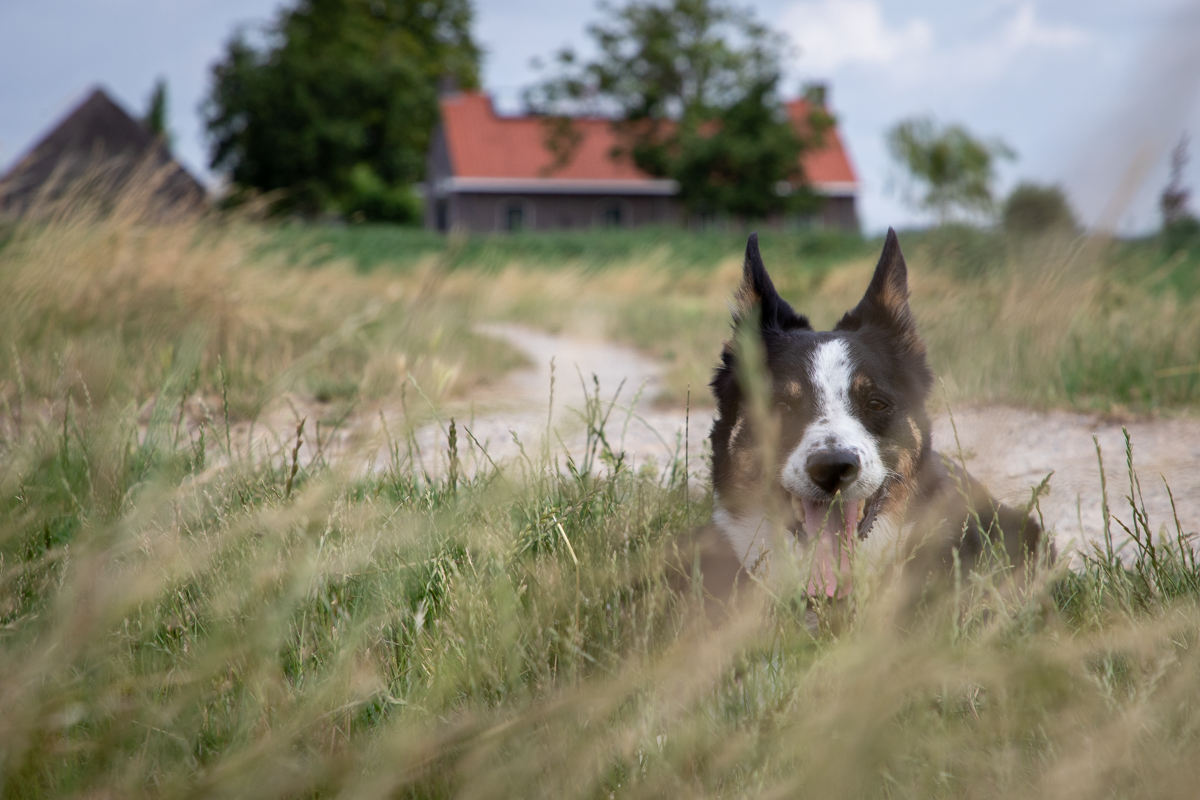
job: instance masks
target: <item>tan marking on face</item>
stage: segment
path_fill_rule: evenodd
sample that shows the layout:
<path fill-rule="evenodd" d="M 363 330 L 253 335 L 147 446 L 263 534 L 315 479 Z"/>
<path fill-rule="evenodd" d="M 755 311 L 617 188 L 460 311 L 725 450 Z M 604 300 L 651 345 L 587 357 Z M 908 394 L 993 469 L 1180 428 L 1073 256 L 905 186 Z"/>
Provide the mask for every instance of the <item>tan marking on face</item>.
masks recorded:
<path fill-rule="evenodd" d="M 783 383 L 780 387 L 780 395 L 786 399 L 799 399 L 803 397 L 803 387 L 801 383 L 795 380 L 790 380 Z"/>
<path fill-rule="evenodd" d="M 902 480 L 895 483 L 890 489 L 879 510 L 879 514 L 885 517 L 899 517 L 905 509 L 911 496 L 911 488 L 907 480 Z"/>
<path fill-rule="evenodd" d="M 761 488 L 762 456 L 758 448 L 751 443 L 747 446 L 743 446 L 731 448 L 730 456 L 733 479 L 741 492 L 757 491 Z"/>
<path fill-rule="evenodd" d="M 739 415 L 731 429 L 729 438 L 731 443 L 736 442 L 741 435 L 744 428 L 744 416 Z"/>
<path fill-rule="evenodd" d="M 911 415 L 906 418 L 911 432 L 916 443 L 916 449 L 918 453 L 923 446 L 923 434 L 915 419 Z"/>

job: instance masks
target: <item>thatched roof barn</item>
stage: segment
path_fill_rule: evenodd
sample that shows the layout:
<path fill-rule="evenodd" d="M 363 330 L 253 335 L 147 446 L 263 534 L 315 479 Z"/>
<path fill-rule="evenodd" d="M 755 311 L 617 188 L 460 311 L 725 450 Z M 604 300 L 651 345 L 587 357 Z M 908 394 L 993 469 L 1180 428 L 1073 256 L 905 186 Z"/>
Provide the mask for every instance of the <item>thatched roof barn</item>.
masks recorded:
<path fill-rule="evenodd" d="M 206 191 L 171 155 L 164 143 L 118 105 L 100 87 L 96 89 L 28 151 L 0 180 L 0 216 L 21 216 L 40 205 L 73 194 L 104 203 L 114 203 L 123 193 L 142 183 L 151 193 L 147 201 L 153 212 L 169 212 L 194 209 L 206 202 Z"/>

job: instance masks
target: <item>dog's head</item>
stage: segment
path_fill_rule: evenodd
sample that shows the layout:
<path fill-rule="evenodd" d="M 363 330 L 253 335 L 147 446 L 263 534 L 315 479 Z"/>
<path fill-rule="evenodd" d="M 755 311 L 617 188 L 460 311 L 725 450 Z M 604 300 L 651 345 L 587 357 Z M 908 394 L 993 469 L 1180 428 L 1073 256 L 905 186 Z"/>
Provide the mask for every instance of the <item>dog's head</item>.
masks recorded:
<path fill-rule="evenodd" d="M 816 566 L 828 577 L 839 571 L 834 566 L 858 539 L 868 537 L 878 514 L 906 495 L 930 446 L 929 423 L 924 406 L 933 378 L 908 303 L 907 270 L 895 233 L 889 230 L 879 263 L 860 303 L 842 317 L 832 331 L 818 332 L 778 294 L 761 260 L 756 233 L 750 236 L 734 320 L 735 335 L 725 346 L 712 384 L 719 412 L 712 432 L 714 488 L 720 510 L 733 516 L 765 513 L 783 524 L 802 546 L 815 547 Z M 738 346 L 747 336 L 756 337 L 762 348 Z M 747 382 L 760 379 L 765 386 L 757 394 Z M 749 365 L 741 360 L 761 358 L 761 365 Z"/>

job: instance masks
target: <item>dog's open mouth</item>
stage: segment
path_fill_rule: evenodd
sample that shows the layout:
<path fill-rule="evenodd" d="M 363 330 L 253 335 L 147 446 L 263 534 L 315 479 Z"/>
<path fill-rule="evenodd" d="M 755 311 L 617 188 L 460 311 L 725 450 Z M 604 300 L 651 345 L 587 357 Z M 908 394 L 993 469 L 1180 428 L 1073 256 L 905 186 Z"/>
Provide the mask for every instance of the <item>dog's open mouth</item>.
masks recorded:
<path fill-rule="evenodd" d="M 795 522 L 802 530 L 796 532 L 808 541 L 812 565 L 806 592 L 811 596 L 842 597 L 848 596 L 851 586 L 851 555 L 866 502 L 860 500 L 844 501 L 839 497 L 830 502 L 822 502 L 792 496 L 791 501 Z"/>
<path fill-rule="evenodd" d="M 856 540 L 867 536 L 875 520 L 875 513 L 883 497 L 870 502 L 866 500 L 842 500 L 839 496 L 828 502 L 816 501 L 789 495 L 794 519 L 789 528 L 798 538 L 808 543 L 812 567 L 806 591 L 810 596 L 847 597 L 851 588 L 851 556 Z"/>

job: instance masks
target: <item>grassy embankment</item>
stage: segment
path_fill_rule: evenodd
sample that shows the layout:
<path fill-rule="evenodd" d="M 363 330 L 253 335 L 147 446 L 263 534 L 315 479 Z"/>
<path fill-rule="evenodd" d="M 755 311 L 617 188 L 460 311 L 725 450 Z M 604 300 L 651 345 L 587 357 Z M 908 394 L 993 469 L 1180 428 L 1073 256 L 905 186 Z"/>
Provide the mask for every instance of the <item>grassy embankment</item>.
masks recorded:
<path fill-rule="evenodd" d="M 1200 247 L 1168 254 L 1155 238 L 1114 244 L 1065 235 L 1024 242 L 998 233 L 952 228 L 900 234 L 910 270 L 912 301 L 938 375 L 946 381 L 951 399 L 1107 411 L 1170 411 L 1192 407 L 1200 393 Z M 431 267 L 454 283 L 480 285 L 478 313 L 521 320 L 576 334 L 604 335 L 636 346 L 670 363 L 666 400 L 682 405 L 688 385 L 702 394 L 728 326 L 728 302 L 739 278 L 744 233 L 654 230 L 450 239 L 419 231 L 367 227 L 329 230 L 286 229 L 272 241 L 294 260 L 350 262 L 363 274 L 408 274 Z M 881 243 L 833 234 L 762 232 L 763 256 L 782 294 L 820 326 L 829 327 L 857 301 L 869 280 Z"/>
<path fill-rule="evenodd" d="M 400 434 L 388 469 L 365 478 L 281 451 L 254 459 L 228 444 L 228 419 L 255 414 L 285 392 L 321 393 L 321 380 L 344 380 L 339 397 L 384 398 L 408 377 L 449 397 L 501 372 L 505 353 L 469 334 L 473 318 L 516 315 L 567 328 L 585 314 L 649 348 L 674 348 L 678 363 L 705 349 L 658 321 L 726 324 L 718 303 L 733 279 L 736 243 L 715 237 L 691 266 L 658 244 L 623 265 L 520 258 L 524 266 L 458 264 L 439 251 L 387 269 L 298 268 L 255 228 L 203 224 L 155 231 L 112 220 L 17 231 L 0 252 L 0 286 L 5 298 L 0 483 L 0 795 L 7 797 L 620 797 L 707 796 L 946 797 L 1190 796 L 1199 778 L 1200 574 L 1169 520 L 1144 520 L 1117 499 L 1120 454 L 1108 454 L 1113 508 L 1140 536 L 1128 569 L 1111 553 L 1098 553 L 1077 572 L 1048 575 L 1024 593 L 998 592 L 988 575 L 962 586 L 956 602 L 902 633 L 884 603 L 863 598 L 840 633 L 810 634 L 789 598 L 777 598 L 714 633 L 695 612 L 695 598 L 668 591 L 665 566 L 673 539 L 707 517 L 707 502 L 686 494 L 682 469 L 633 474 L 597 445 L 602 472 L 553 470 L 533 452 L 523 468 L 487 469 L 470 481 L 418 477 Z M 1127 254 L 1050 243 L 1027 259 L 1009 248 L 973 263 L 969 240 L 929 237 L 909 249 L 922 322 L 957 391 L 1041 402 L 1178 407 L 1190 401 L 1196 382 L 1108 384 L 1071 383 L 1103 346 L 1128 374 L 1197 362 L 1190 287 L 1167 291 L 1176 262 L 1133 273 L 1161 258 L 1133 245 Z M 766 255 L 789 297 L 811 296 L 822 323 L 861 288 L 874 248 L 849 242 L 850 265 L 790 266 L 769 246 Z M 1136 364 L 1115 338 L 1118 332 L 1157 349 Z M 1137 321 L 1147 312 L 1176 337 L 1168 341 Z M 1080 367 L 1037 372 L 1073 351 Z M 965 350 L 970 345 L 1011 348 L 1007 359 Z M 1019 293 L 1042 287 L 1031 305 Z"/>

